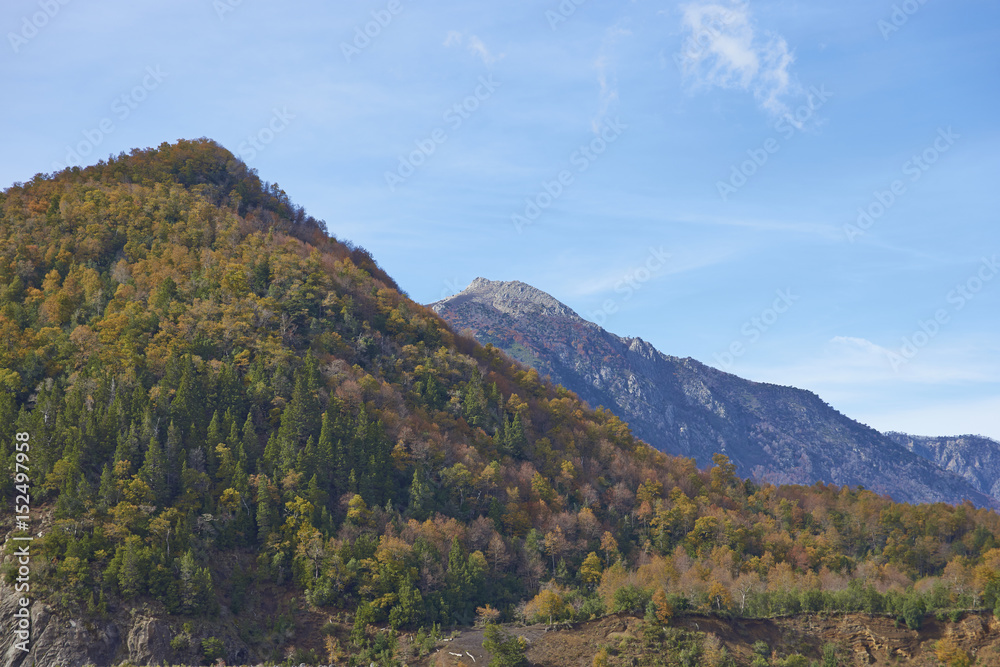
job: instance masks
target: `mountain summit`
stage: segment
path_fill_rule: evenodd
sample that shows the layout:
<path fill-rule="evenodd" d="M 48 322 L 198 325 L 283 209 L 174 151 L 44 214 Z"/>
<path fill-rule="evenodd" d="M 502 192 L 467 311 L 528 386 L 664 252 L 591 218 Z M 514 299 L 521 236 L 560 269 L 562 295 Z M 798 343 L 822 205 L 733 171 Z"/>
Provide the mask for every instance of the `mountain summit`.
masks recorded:
<path fill-rule="evenodd" d="M 521 281 L 493 281 L 478 276 L 464 291 L 439 303 L 449 303 L 451 307 L 456 308 L 467 302 L 487 305 L 499 312 L 515 317 L 538 315 L 569 318 L 584 322 L 573 310 L 550 295 Z"/>
<path fill-rule="evenodd" d="M 996 506 L 997 501 L 962 477 L 911 451 L 901 443 L 839 413 L 813 393 L 799 389 L 749 381 L 705 365 L 693 359 L 667 356 L 642 339 L 619 337 L 584 319 L 552 296 L 523 283 L 476 279 L 463 292 L 430 305 L 458 330 L 468 330 L 483 344 L 489 343 L 569 389 L 593 406 L 603 405 L 628 422 L 637 435 L 663 452 L 691 457 L 702 467 L 710 465 L 714 454 L 723 453 L 735 463 L 740 474 L 775 483 L 861 485 L 905 502 L 961 502 L 967 498 L 982 506 Z"/>

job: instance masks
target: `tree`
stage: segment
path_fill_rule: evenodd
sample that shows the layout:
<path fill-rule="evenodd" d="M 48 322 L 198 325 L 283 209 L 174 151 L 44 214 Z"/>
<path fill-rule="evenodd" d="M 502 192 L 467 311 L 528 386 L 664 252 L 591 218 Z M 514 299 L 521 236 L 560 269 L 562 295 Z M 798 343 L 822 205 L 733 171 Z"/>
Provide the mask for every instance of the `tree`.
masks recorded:
<path fill-rule="evenodd" d="M 462 405 L 463 415 L 467 423 L 474 428 L 486 425 L 487 412 L 486 399 L 479 368 L 475 368 L 462 393 Z"/>
<path fill-rule="evenodd" d="M 731 596 L 727 588 L 718 581 L 713 579 L 709 585 L 708 594 L 710 605 L 715 607 L 720 610 L 727 609 L 731 606 L 732 602 Z"/>
<path fill-rule="evenodd" d="M 161 446 L 156 438 L 151 438 L 149 443 L 144 462 L 139 472 L 140 478 L 149 486 L 155 503 L 161 507 L 169 501 L 169 489 L 167 485 L 167 464 Z"/>
<path fill-rule="evenodd" d="M 755 571 L 745 572 L 740 574 L 735 583 L 735 588 L 740 594 L 740 614 L 745 613 L 748 597 L 754 592 L 760 589 L 762 584 L 759 574 Z"/>
<path fill-rule="evenodd" d="M 922 596 L 914 592 L 910 592 L 904 601 L 902 611 L 902 617 L 908 628 L 912 630 L 919 630 L 922 624 L 926 611 L 926 607 Z"/>
<path fill-rule="evenodd" d="M 729 458 L 725 454 L 717 453 L 711 458 L 716 465 L 710 470 L 712 489 L 721 492 L 737 484 L 736 473 L 736 465 L 730 462 Z"/>
<path fill-rule="evenodd" d="M 490 623 L 485 626 L 483 648 L 492 655 L 487 667 L 527 667 L 529 663 L 526 657 L 527 641 L 522 637 L 516 637 L 504 630 L 498 625 Z"/>
<path fill-rule="evenodd" d="M 560 619 L 566 610 L 566 603 L 562 596 L 556 591 L 546 588 L 539 592 L 528 604 L 525 608 L 525 615 L 530 618 L 532 617 L 547 620 L 550 624 L 556 620 Z"/>
<path fill-rule="evenodd" d="M 270 531 L 277 527 L 278 518 L 277 509 L 271 494 L 272 487 L 266 475 L 260 474 L 256 478 L 256 494 L 257 508 L 256 515 L 257 531 L 258 537 L 261 541 L 265 540 Z"/>
<path fill-rule="evenodd" d="M 580 577 L 582 582 L 587 586 L 592 588 L 600 582 L 602 571 L 603 571 L 600 559 L 595 552 L 590 552 L 586 557 L 580 567 Z"/>
<path fill-rule="evenodd" d="M 658 621 L 664 625 L 668 625 L 672 619 L 674 612 L 673 606 L 670 603 L 663 588 L 658 588 L 654 593 L 651 600 L 654 607 L 655 615 Z"/>
<path fill-rule="evenodd" d="M 605 553 L 606 565 L 609 566 L 612 564 L 612 557 L 618 558 L 618 542 L 609 531 L 605 531 L 602 536 L 601 543 L 601 550 Z"/>
<path fill-rule="evenodd" d="M 146 579 L 146 569 L 139 538 L 131 535 L 126 541 L 125 546 L 121 549 L 122 557 L 118 580 L 120 590 L 124 598 L 134 598 L 143 592 Z"/>
<path fill-rule="evenodd" d="M 556 526 L 554 530 L 547 532 L 543 540 L 545 550 L 550 556 L 552 560 L 552 567 L 554 573 L 556 568 L 556 559 L 560 557 L 567 550 L 569 545 L 560 527 Z"/>
<path fill-rule="evenodd" d="M 422 468 L 419 465 L 414 471 L 413 477 L 410 487 L 410 492 L 408 510 L 413 517 L 419 520 L 425 519 L 432 505 L 433 495 L 433 491 L 428 482 Z"/>
<path fill-rule="evenodd" d="M 935 656 L 946 667 L 970 667 L 973 663 L 972 659 L 968 652 L 963 649 L 950 637 L 945 637 L 935 643 Z"/>
<path fill-rule="evenodd" d="M 348 505 L 347 520 L 352 522 L 357 525 L 363 526 L 368 524 L 371 517 L 371 513 L 367 505 L 361 495 L 356 494 L 350 498 Z"/>
<path fill-rule="evenodd" d="M 390 625 L 394 629 L 416 625 L 424 616 L 425 611 L 423 599 L 419 589 L 414 586 L 407 576 L 402 582 L 399 588 L 397 601 L 390 611 L 389 616 Z"/>

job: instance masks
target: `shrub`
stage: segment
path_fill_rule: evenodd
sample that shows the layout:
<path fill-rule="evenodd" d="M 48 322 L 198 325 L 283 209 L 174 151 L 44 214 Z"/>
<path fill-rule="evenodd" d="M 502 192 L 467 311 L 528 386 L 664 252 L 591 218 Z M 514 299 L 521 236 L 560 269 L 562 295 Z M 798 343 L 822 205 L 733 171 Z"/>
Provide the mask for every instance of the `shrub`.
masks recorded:
<path fill-rule="evenodd" d="M 527 641 L 522 637 L 515 637 L 495 624 L 489 624 L 485 627 L 483 648 L 492 655 L 487 667 L 527 667 L 529 663 L 525 655 L 527 648 Z"/>
<path fill-rule="evenodd" d="M 916 595 L 911 595 L 905 600 L 902 610 L 902 619 L 910 630 L 919 630 L 926 612 L 926 608 L 922 598 Z"/>
<path fill-rule="evenodd" d="M 171 649 L 175 652 L 182 652 L 188 649 L 190 645 L 190 638 L 185 634 L 180 634 L 171 639 L 170 644 Z"/>
<path fill-rule="evenodd" d="M 826 643 L 822 648 L 823 659 L 821 663 L 822 667 L 838 667 L 838 649 L 836 645 L 831 643 Z"/>
<path fill-rule="evenodd" d="M 972 658 L 966 651 L 962 649 L 948 636 L 935 643 L 935 655 L 939 661 L 947 667 L 970 667 L 972 664 Z"/>
<path fill-rule="evenodd" d="M 650 601 L 651 595 L 639 587 L 632 584 L 627 584 L 615 591 L 613 598 L 612 612 L 636 612 L 644 610 Z"/>
<path fill-rule="evenodd" d="M 202 640 L 202 648 L 203 656 L 208 662 L 213 662 L 220 658 L 224 658 L 226 654 L 224 643 L 219 639 L 215 637 L 212 637 Z"/>

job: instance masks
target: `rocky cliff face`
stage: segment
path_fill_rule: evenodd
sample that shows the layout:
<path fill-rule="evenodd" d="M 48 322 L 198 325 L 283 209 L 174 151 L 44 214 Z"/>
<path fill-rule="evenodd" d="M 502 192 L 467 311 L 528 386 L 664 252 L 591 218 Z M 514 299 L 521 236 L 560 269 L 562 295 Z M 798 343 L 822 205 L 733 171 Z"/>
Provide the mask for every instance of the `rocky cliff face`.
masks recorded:
<path fill-rule="evenodd" d="M 958 474 L 978 490 L 995 498 L 1000 498 L 1000 442 L 982 436 L 966 435 L 951 437 L 931 437 L 910 435 L 902 433 L 890 432 L 887 436 L 910 451 L 934 462 L 940 467 Z"/>
<path fill-rule="evenodd" d="M 859 485 L 906 502 L 961 502 L 967 498 L 979 506 L 997 506 L 997 500 L 967 478 L 938 466 L 917 448 L 909 449 L 897 441 L 840 414 L 814 394 L 804 390 L 748 381 L 693 360 L 664 355 L 642 339 L 618 337 L 583 319 L 549 295 L 523 283 L 491 281 L 478 277 L 464 292 L 430 305 L 457 330 L 467 330 L 483 344 L 490 343 L 572 391 L 594 406 L 603 405 L 628 422 L 637 435 L 662 451 L 694 458 L 700 467 L 710 464 L 714 453 L 724 453 L 736 464 L 741 475 L 777 483 L 811 484 L 818 481 L 843 485 Z"/>
<path fill-rule="evenodd" d="M 9 629 L 19 620 L 14 617 L 21 594 L 6 584 L 0 584 L 0 663 L 5 667 L 30 667 L 34 666 L 83 667 L 90 665 L 110 665 L 126 662 L 137 665 L 149 665 L 167 663 L 198 664 L 201 656 L 200 647 L 193 644 L 176 650 L 171 647 L 171 640 L 182 632 L 151 610 L 147 613 L 138 608 L 122 609 L 98 622 L 58 611 L 37 599 L 30 606 L 31 633 L 27 653 L 17 646 L 19 638 Z M 245 662 L 251 658 L 251 653 L 232 628 L 231 618 L 221 618 L 213 623 L 229 648 L 227 659 L 231 664 Z M 178 619 L 173 625 L 182 625 Z"/>

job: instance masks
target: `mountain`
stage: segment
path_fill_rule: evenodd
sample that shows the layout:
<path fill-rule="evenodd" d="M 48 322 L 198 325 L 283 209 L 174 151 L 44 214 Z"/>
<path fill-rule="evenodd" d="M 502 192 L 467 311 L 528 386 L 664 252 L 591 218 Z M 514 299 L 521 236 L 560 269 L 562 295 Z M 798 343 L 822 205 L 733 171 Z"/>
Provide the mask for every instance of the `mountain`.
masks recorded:
<path fill-rule="evenodd" d="M 203 138 L 123 153 L 92 166 L 39 175 L 0 191 L 0 561 L 0 663 L 3 667 L 182 664 L 425 664 L 450 659 L 450 629 L 471 628 L 466 639 L 505 653 L 506 664 L 522 664 L 523 645 L 499 631 L 496 623 L 593 623 L 590 636 L 561 662 L 592 664 L 602 650 L 609 664 L 642 664 L 639 654 L 664 657 L 664 664 L 751 665 L 747 641 L 731 643 L 733 663 L 722 654 L 730 622 L 797 615 L 783 627 L 812 627 L 812 613 L 889 614 L 916 632 L 927 614 L 979 617 L 1000 606 L 1000 581 L 987 575 L 1000 567 L 1000 514 L 968 505 L 907 505 L 859 488 L 780 486 L 740 479 L 724 457 L 699 471 L 691 459 L 667 455 L 637 439 L 621 419 L 455 330 L 435 312 L 410 300 L 367 251 L 342 241 L 219 144 Z M 820 639 L 784 641 L 782 626 L 754 622 L 783 665 L 822 658 Z M 535 294 L 510 305 L 510 316 L 564 323 L 575 316 L 557 301 Z M 844 623 L 843 646 L 883 631 L 852 620 Z M 602 644 L 613 625 L 644 644 Z M 941 638 L 941 627 L 931 625 L 924 643 Z M 709 384 L 694 399 L 713 396 Z"/>
<path fill-rule="evenodd" d="M 1000 498 L 1000 442 L 983 436 L 965 435 L 950 437 L 938 437 L 918 436 L 895 432 L 888 432 L 886 436 L 910 451 L 935 463 L 942 468 L 960 475 L 978 490 L 995 498 Z"/>
<path fill-rule="evenodd" d="M 842 415 L 809 391 L 748 381 L 690 359 L 667 356 L 639 338 L 621 338 L 586 320 L 549 295 L 524 283 L 476 279 L 462 292 L 430 305 L 459 331 L 470 332 L 480 343 L 493 345 L 569 389 L 592 406 L 605 406 L 627 422 L 638 436 L 661 451 L 694 458 L 700 467 L 711 465 L 713 453 L 727 454 L 741 475 L 774 483 L 860 485 L 904 502 L 961 502 L 967 498 L 980 506 L 997 507 L 997 501 L 983 485 L 936 466 L 917 448 L 905 448 L 901 443 Z"/>

